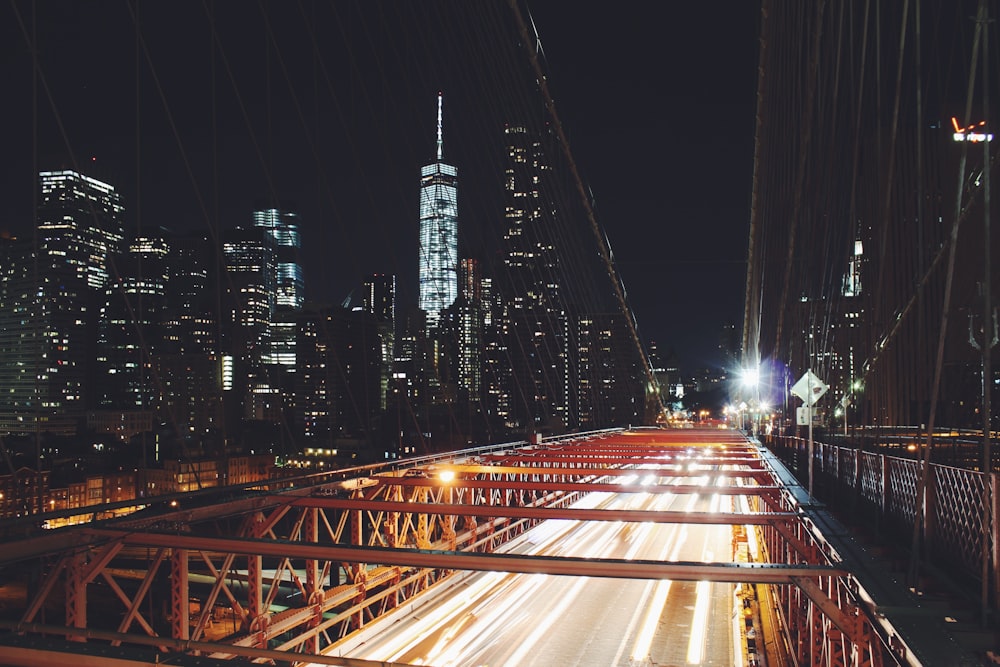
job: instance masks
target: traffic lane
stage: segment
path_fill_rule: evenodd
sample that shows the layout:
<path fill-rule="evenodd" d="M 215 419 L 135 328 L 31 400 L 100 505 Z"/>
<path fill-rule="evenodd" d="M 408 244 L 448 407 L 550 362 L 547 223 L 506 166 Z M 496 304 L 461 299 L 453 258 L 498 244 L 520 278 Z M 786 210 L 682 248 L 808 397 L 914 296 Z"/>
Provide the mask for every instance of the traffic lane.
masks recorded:
<path fill-rule="evenodd" d="M 394 636 L 407 638 L 406 642 L 382 640 L 388 633 L 379 632 L 358 651 L 348 654 L 369 659 L 432 664 L 589 664 L 627 664 L 637 658 L 631 645 L 642 636 L 644 624 L 638 621 L 637 611 L 643 609 L 653 624 L 650 655 L 659 654 L 662 647 L 690 643 L 692 605 L 685 603 L 684 586 L 662 600 L 652 599 L 655 582 L 481 573 L 468 584 L 473 593 L 451 592 L 448 597 L 463 596 L 464 601 L 437 600 L 421 610 L 421 621 L 396 621 L 390 630 Z M 515 545 L 513 550 L 559 555 L 706 560 L 705 539 L 688 540 L 689 526 L 673 525 L 594 523 L 581 526 L 565 521 L 542 524 Z M 700 511 L 719 507 L 720 501 L 707 495 L 675 496 L 645 496 L 641 494 L 605 495 L 588 500 L 604 507 L 646 507 Z M 724 618 L 731 604 L 726 585 L 712 588 L 711 619 Z M 720 553 L 729 548 L 729 528 L 703 525 L 698 532 L 704 535 L 714 532 L 714 549 Z M 719 664 L 731 663 L 732 637 L 723 630 L 721 646 L 707 649 L 706 656 L 730 652 Z M 661 621 L 672 609 L 679 620 L 672 626 Z M 717 621 L 711 621 L 711 631 L 700 636 L 718 638 Z M 668 606 L 664 613 L 646 608 L 661 602 Z M 431 623 L 436 609 L 446 610 Z"/>

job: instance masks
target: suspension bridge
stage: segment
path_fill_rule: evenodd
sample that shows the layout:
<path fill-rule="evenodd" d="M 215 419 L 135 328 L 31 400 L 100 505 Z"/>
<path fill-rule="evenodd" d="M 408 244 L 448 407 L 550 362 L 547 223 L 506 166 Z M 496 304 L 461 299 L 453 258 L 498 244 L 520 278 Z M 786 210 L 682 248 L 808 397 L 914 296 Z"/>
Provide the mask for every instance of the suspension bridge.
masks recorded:
<path fill-rule="evenodd" d="M 619 387 L 645 385 L 655 415 L 665 403 L 615 264 L 554 104 L 536 26 L 515 4 L 474 25 L 467 83 L 487 81 L 476 69 L 492 59 L 502 62 L 483 97 L 498 108 L 512 101 L 523 118 L 544 109 L 547 142 L 509 148 L 545 187 L 510 195 L 546 200 L 536 209 L 507 206 L 507 219 L 547 221 L 546 234 L 507 253 L 502 278 L 513 291 L 510 337 L 484 338 L 483 375 L 440 372 L 419 388 L 399 383 L 399 455 L 434 448 L 402 446 L 404 435 L 455 426 L 481 408 L 490 435 L 513 423 L 520 433 L 563 431 L 316 473 L 35 514 L 0 523 L 0 662 L 7 664 L 213 664 L 234 660 L 299 665 L 512 664 L 973 665 L 994 663 L 998 570 L 992 391 L 992 257 L 997 248 L 990 231 L 990 69 L 997 59 L 991 3 L 907 2 L 898 7 L 763 0 L 741 365 L 761 381 L 733 392 L 757 411 L 753 436 L 736 429 L 625 427 L 646 412 Z M 212 11 L 206 10 L 212 75 L 232 86 L 272 197 L 281 188 L 269 113 L 264 133 L 255 129 Z M 193 160 L 157 70 L 157 51 L 134 11 L 136 60 L 148 69 L 204 221 L 214 233 L 217 220 Z M 828 396 L 797 426 L 789 386 L 805 370 L 823 378 Z M 315 131 L 294 92 L 290 95 L 321 181 L 333 182 Z M 340 422 L 369 426 L 358 406 L 386 403 L 386 395 L 351 393 Z M 265 20 L 269 58 L 294 91 L 272 24 Z M 47 88 L 28 18 L 18 13 L 20 33 L 36 57 L 32 70 Z M 315 54 L 313 91 L 334 90 L 322 56 Z M 518 175 L 483 156 L 470 170 Z M 441 338 L 431 367 L 445 369 L 452 352 Z M 521 61 L 513 65 L 503 31 L 515 36 Z M 503 208 L 476 197 L 483 219 Z M 442 11 L 440 19 L 458 35 L 464 23 Z M 481 381 L 482 399 L 459 394 Z M 511 224 L 507 236 L 520 238 L 530 227 Z M 337 209 L 331 190 L 321 187 L 324 204 Z M 241 406 L 269 415 L 265 402 Z M 764 403 L 783 409 L 765 419 Z M 421 35 L 435 28 L 420 16 Z M 319 55 L 317 34 L 304 32 Z"/>

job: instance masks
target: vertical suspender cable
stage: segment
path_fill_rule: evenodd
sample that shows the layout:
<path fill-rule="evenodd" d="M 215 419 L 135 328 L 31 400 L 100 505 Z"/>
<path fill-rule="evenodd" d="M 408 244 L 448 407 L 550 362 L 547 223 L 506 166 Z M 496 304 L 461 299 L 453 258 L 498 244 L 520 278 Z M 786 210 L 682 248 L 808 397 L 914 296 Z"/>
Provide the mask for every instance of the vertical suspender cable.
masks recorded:
<path fill-rule="evenodd" d="M 958 173 L 958 184 L 954 214 L 949 240 L 949 251 L 939 335 L 930 401 L 930 408 L 927 426 L 926 444 L 921 462 L 921 469 L 915 496 L 916 502 L 908 576 L 908 584 L 916 586 L 919 573 L 919 548 L 924 518 L 926 489 L 937 407 L 939 397 L 952 288 L 960 223 L 963 217 L 962 210 L 968 142 L 962 142 L 962 147 Z M 985 15 L 985 0 L 980 0 L 977 20 L 974 32 L 964 120 L 966 128 L 969 124 L 982 28 L 981 18 Z"/>

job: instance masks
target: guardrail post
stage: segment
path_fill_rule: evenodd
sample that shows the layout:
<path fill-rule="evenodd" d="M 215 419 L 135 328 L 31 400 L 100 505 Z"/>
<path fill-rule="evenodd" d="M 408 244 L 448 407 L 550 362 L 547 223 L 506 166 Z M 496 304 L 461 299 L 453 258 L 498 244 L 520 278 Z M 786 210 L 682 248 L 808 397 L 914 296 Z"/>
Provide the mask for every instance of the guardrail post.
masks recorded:
<path fill-rule="evenodd" d="M 998 543 L 1000 539 L 1000 532 L 997 518 L 1000 511 L 1000 501 L 997 497 L 997 473 L 990 473 L 987 480 L 990 485 L 990 494 L 992 509 L 990 521 L 990 532 L 992 540 L 991 561 L 991 569 L 990 573 L 992 580 L 989 584 L 990 600 L 989 609 L 994 609 L 1000 599 L 1000 561 L 1000 547 Z"/>
<path fill-rule="evenodd" d="M 861 481 L 862 477 L 861 466 L 862 461 L 861 452 L 861 447 L 859 446 L 853 450 L 854 465 L 853 476 L 853 487 L 851 514 L 852 517 L 856 517 L 859 504 L 862 498 L 862 486 Z"/>
<path fill-rule="evenodd" d="M 937 486 L 937 469 L 935 465 L 928 464 L 923 500 L 917 497 L 917 502 L 923 502 L 922 523 L 921 529 L 923 534 L 924 553 L 933 553 L 931 546 L 937 539 L 937 528 L 938 516 L 937 505 L 938 501 Z"/>
<path fill-rule="evenodd" d="M 881 474 L 880 477 L 880 489 L 878 490 L 880 497 L 880 513 L 879 517 L 880 523 L 886 520 L 887 512 L 887 491 L 890 487 L 890 467 L 888 455 L 880 452 L 879 457 Z"/>

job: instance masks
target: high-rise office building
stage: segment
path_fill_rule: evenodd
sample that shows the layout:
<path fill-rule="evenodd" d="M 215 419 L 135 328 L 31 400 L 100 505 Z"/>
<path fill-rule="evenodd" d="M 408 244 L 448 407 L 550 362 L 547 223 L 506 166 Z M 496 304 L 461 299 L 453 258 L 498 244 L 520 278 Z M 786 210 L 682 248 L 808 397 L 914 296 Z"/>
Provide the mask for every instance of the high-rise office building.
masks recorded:
<path fill-rule="evenodd" d="M 274 309 L 270 327 L 270 346 L 264 355 L 265 362 L 280 368 L 280 375 L 286 375 L 293 372 L 296 364 L 294 312 L 301 310 L 304 302 L 304 281 L 301 260 L 301 240 L 299 230 L 299 215 L 288 205 L 271 206 L 260 202 L 253 210 L 253 227 L 266 230 L 274 241 L 275 257 L 273 268 Z"/>
<path fill-rule="evenodd" d="M 560 267 L 555 245 L 556 223 L 561 213 L 554 197 L 553 171 L 543 140 L 548 135 L 540 135 L 520 124 L 505 127 L 507 162 L 505 169 L 505 215 L 506 222 L 504 263 L 508 304 L 505 348 L 510 351 L 511 379 L 511 422 L 519 428 L 531 431 L 541 429 L 551 430 L 576 424 L 576 416 L 571 413 L 570 391 L 572 360 L 567 358 L 568 322 L 563 302 Z"/>
<path fill-rule="evenodd" d="M 121 251 L 123 239 L 123 208 L 120 197 L 113 186 L 72 170 L 40 172 L 37 218 L 37 250 L 20 243 L 7 244 L 3 266 L 2 316 L 4 333 L 0 345 L 0 365 L 13 375 L 5 386 L 15 390 L 0 410 L 0 432 L 17 433 L 49 432 L 74 433 L 82 422 L 87 408 L 97 400 L 93 392 L 97 311 L 103 298 L 103 288 L 108 285 L 116 255 Z"/>
<path fill-rule="evenodd" d="M 160 390 L 158 407 L 160 419 L 189 434 L 206 435 L 213 432 L 222 433 L 222 371 L 219 348 L 219 299 L 217 267 L 217 255 L 210 239 L 202 233 L 172 235 L 167 260 L 167 294 L 163 325 L 163 338 L 160 351 L 153 355 L 154 370 Z"/>
<path fill-rule="evenodd" d="M 276 207 L 258 203 L 253 212 L 253 226 L 267 230 L 274 240 L 276 248 L 276 260 L 274 266 L 275 305 L 279 308 L 301 309 L 304 302 L 304 278 L 301 261 L 301 240 L 299 230 L 299 215 L 290 206 L 284 205 Z"/>
<path fill-rule="evenodd" d="M 40 172 L 40 195 L 38 213 L 38 242 L 41 255 L 58 257 L 72 268 L 89 289 L 101 289 L 109 282 L 109 264 L 115 254 L 121 252 L 124 237 L 123 226 L 123 206 L 119 195 L 113 186 L 75 171 L 65 170 Z"/>
<path fill-rule="evenodd" d="M 482 303 L 483 345 L 482 362 L 482 383 L 483 411 L 486 422 L 492 428 L 504 430 L 515 427 L 512 414 L 512 377 L 509 351 L 507 346 L 510 342 L 508 308 L 506 301 L 491 278 L 484 277 L 481 283 L 480 292 Z"/>
<path fill-rule="evenodd" d="M 380 380 L 380 403 L 382 411 L 387 408 L 389 387 L 392 374 L 395 351 L 395 275 L 374 274 L 364 281 L 363 311 L 374 316 L 381 349 Z"/>
<path fill-rule="evenodd" d="M 130 240 L 126 251 L 117 261 L 117 272 L 106 285 L 98 323 L 97 382 L 94 389 L 97 407 L 104 410 L 149 412 L 153 408 L 154 386 L 149 372 L 151 355 L 160 351 L 163 331 L 162 326 L 166 296 L 168 243 L 166 229 L 144 229 Z"/>
<path fill-rule="evenodd" d="M 478 404 L 482 381 L 483 328 L 484 309 L 481 268 L 479 261 L 474 259 L 462 259 L 460 267 L 461 285 L 456 320 L 457 337 L 458 387 L 467 400 Z"/>
<path fill-rule="evenodd" d="M 552 193 L 553 170 L 541 137 L 523 125 L 508 125 L 505 130 L 507 160 L 504 179 L 506 196 L 504 214 L 507 225 L 504 240 L 506 253 L 504 259 L 512 308 L 517 311 L 556 312 L 563 310 L 560 283 L 558 274 L 559 266 L 554 240 L 556 218 L 559 214 Z"/>
<path fill-rule="evenodd" d="M 378 322 L 395 323 L 395 275 L 373 274 L 366 279 L 363 284 L 364 293 L 362 306 L 364 311 L 373 314 Z"/>
<path fill-rule="evenodd" d="M 419 306 L 426 314 L 428 329 L 435 327 L 443 310 L 455 302 L 458 290 L 458 209 L 457 192 L 458 168 L 443 162 L 442 97 L 439 92 L 438 99 L 436 161 L 421 168 L 420 188 L 419 273 Z"/>
<path fill-rule="evenodd" d="M 36 430 L 72 433 L 76 430 L 75 418 L 82 416 L 83 366 L 75 363 L 75 346 L 85 344 L 86 328 L 80 314 L 67 309 L 68 299 L 60 299 L 60 276 L 39 266 L 36 272 L 36 258 L 30 241 L 5 238 L 0 240 L 0 382 L 4 388 L 4 400 L 0 402 L 0 434 L 29 434 Z M 74 279 L 65 286 L 75 290 L 79 283 Z M 67 405 L 67 395 L 72 396 Z"/>
<path fill-rule="evenodd" d="M 570 337 L 575 354 L 568 375 L 571 379 L 568 387 L 569 413 L 575 415 L 575 426 L 585 429 L 593 429 L 616 425 L 642 422 L 647 412 L 645 391 L 646 377 L 641 359 L 626 342 L 630 337 L 624 314 L 618 313 L 599 313 L 575 316 Z"/>
<path fill-rule="evenodd" d="M 340 439 L 359 439 L 372 443 L 380 411 L 379 390 L 380 344 L 375 317 L 363 311 L 334 307 L 314 310 L 307 308 L 297 314 L 298 332 L 299 367 L 295 378 L 296 388 L 295 417 L 298 433 L 314 446 L 335 447 Z"/>
<path fill-rule="evenodd" d="M 235 228 L 224 232 L 223 239 L 223 254 L 225 259 L 228 314 L 228 339 L 225 348 L 231 361 L 232 385 L 227 385 L 242 406 L 241 417 L 245 419 L 278 421 L 281 417 L 281 400 L 268 368 L 271 353 L 272 325 L 276 301 L 275 280 L 276 246 L 273 235 L 261 228 Z"/>

